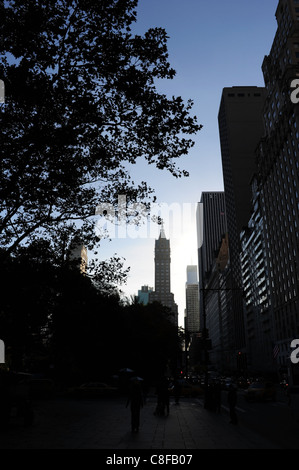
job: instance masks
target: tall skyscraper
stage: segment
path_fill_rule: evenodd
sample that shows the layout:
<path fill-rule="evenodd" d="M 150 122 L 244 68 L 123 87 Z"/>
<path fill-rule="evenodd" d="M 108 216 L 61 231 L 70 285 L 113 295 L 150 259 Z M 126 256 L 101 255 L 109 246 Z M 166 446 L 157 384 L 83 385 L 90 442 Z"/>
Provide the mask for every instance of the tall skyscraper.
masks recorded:
<path fill-rule="evenodd" d="M 163 226 L 160 232 L 159 238 L 155 242 L 155 290 L 149 293 L 149 302 L 159 301 L 163 305 L 171 309 L 173 316 L 173 321 L 178 325 L 178 307 L 174 300 L 174 295 L 171 291 L 171 271 L 170 267 L 171 261 L 170 240 L 166 238 Z"/>
<path fill-rule="evenodd" d="M 226 234 L 227 230 L 225 208 L 225 198 L 223 192 L 203 192 L 201 196 L 201 200 L 198 204 L 196 218 L 197 222 L 198 242 L 198 262 L 199 284 L 200 294 L 204 284 L 208 278 L 212 268 L 215 257 L 215 253 L 219 248 L 221 243 L 222 237 Z M 204 312 L 202 302 L 204 296 L 200 295 L 200 323 L 203 328 L 203 314 Z M 201 236 L 200 231 L 204 239 L 200 240 Z M 203 217 L 201 219 L 201 213 L 203 213 Z"/>
<path fill-rule="evenodd" d="M 236 238 L 239 244 L 239 234 L 243 226 L 247 225 L 250 216 L 251 206 L 251 195 L 250 182 L 252 177 L 256 171 L 255 150 L 264 132 L 262 113 L 266 95 L 266 88 L 252 86 L 240 87 L 236 86 L 229 88 L 224 88 L 222 94 L 218 117 L 221 152 L 223 172 L 224 186 L 227 215 L 228 232 L 230 243 L 233 236 L 237 229 L 237 234 Z"/>
<path fill-rule="evenodd" d="M 185 327 L 188 333 L 198 333 L 200 329 L 199 306 L 199 288 L 197 272 L 197 266 L 187 266 L 187 271 L 186 294 L 186 318 Z"/>
<path fill-rule="evenodd" d="M 226 215 L 225 200 L 225 196 L 224 192 L 202 192 L 200 203 L 198 203 L 196 220 L 197 219 L 198 240 L 199 238 L 199 231 L 201 230 L 200 223 L 201 225 L 200 214 L 200 205 L 202 206 L 203 214 L 203 225 L 202 229 L 203 238 L 201 246 L 202 256 L 203 265 L 199 264 L 199 280 L 201 277 L 201 273 L 208 274 L 211 270 L 215 256 L 215 251 L 218 250 L 223 236 L 227 231 Z"/>
<path fill-rule="evenodd" d="M 278 27 L 269 55 L 264 58 L 262 67 L 267 93 L 267 98 L 263 111 L 265 134 L 257 149 L 258 180 L 261 204 L 261 213 L 264 221 L 266 236 L 265 248 L 269 270 L 269 285 L 268 290 L 271 294 L 273 299 L 275 340 L 276 352 L 280 351 L 276 359 L 279 372 L 286 372 L 291 365 L 290 358 L 290 344 L 293 339 L 299 337 L 299 203 L 299 105 L 291 102 L 291 81 L 299 78 L 299 3 L 294 0 L 279 0 L 276 15 Z"/>
<path fill-rule="evenodd" d="M 225 301 L 227 290 L 221 291 L 225 286 L 224 281 L 220 282 L 220 272 L 226 267 L 227 261 L 223 265 L 223 254 L 224 240 L 227 240 L 227 229 L 224 192 L 203 192 L 201 196 L 201 200 L 197 208 L 198 253 L 200 309 L 200 331 L 204 335 L 206 327 L 210 339 L 212 339 L 212 352 L 215 348 L 219 349 L 219 345 L 222 341 L 221 336 L 223 330 L 219 328 L 220 320 L 222 323 L 222 309 L 219 302 Z M 226 312 L 226 318 L 230 314 Z M 226 301 L 226 306 L 230 304 Z"/>
<path fill-rule="evenodd" d="M 191 284 L 195 284 L 198 283 L 198 269 L 197 265 L 188 265 L 187 268 L 187 285 Z"/>
<path fill-rule="evenodd" d="M 234 329 L 234 341 L 237 353 L 246 354 L 246 341 L 242 292 L 242 275 L 240 259 L 241 246 L 240 241 L 240 233 L 242 229 L 249 222 L 251 207 L 251 196 L 250 181 L 256 171 L 256 163 L 255 150 L 264 133 L 262 114 L 266 93 L 265 88 L 248 86 L 242 87 L 223 88 L 218 117 L 223 171 L 229 250 L 229 258 L 231 274 L 231 286 Z"/>
<path fill-rule="evenodd" d="M 270 276 L 269 261 L 266 252 L 266 239 L 265 222 L 262 213 L 261 201 L 257 181 L 256 175 L 252 181 L 253 205 L 251 217 L 248 224 L 241 233 L 241 243 L 242 247 L 241 256 L 241 263 L 243 279 L 243 286 L 245 306 L 245 322 L 247 345 L 247 364 L 248 370 L 255 371 L 259 371 L 264 374 L 271 372 L 275 372 L 273 357 L 273 344 L 275 340 L 273 326 L 273 314 L 272 301 L 270 289 Z"/>

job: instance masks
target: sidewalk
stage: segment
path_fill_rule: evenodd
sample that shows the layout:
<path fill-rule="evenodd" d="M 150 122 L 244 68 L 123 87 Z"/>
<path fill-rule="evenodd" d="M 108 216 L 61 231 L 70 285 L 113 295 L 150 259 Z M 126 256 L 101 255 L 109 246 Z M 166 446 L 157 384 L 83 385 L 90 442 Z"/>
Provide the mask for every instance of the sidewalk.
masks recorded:
<path fill-rule="evenodd" d="M 229 423 L 229 416 L 225 411 L 219 415 L 205 410 L 198 399 L 183 400 L 176 406 L 172 400 L 170 404 L 170 415 L 166 417 L 158 417 L 154 415 L 156 396 L 149 396 L 146 404 L 141 411 L 140 429 L 138 434 L 132 434 L 130 427 L 130 410 L 125 407 L 126 398 L 119 398 L 115 400 L 88 400 L 80 401 L 61 399 L 38 402 L 36 408 L 36 423 L 31 427 L 25 428 L 20 424 L 12 423 L 8 433 L 0 436 L 0 449 L 112 449 L 116 450 L 133 449 L 242 449 L 278 449 L 273 444 L 246 429 L 242 425 L 234 426 Z"/>
<path fill-rule="evenodd" d="M 155 401 L 150 399 L 146 407 L 142 411 L 141 427 L 138 435 L 131 435 L 129 432 L 118 444 L 118 449 L 235 449 L 278 449 L 272 443 L 251 432 L 240 425 L 236 426 L 229 424 L 229 415 L 225 412 L 219 415 L 205 410 L 199 400 L 195 400 L 188 402 L 181 402 L 178 406 L 172 402 L 170 408 L 170 416 L 158 418 L 152 414 L 155 407 Z M 106 442 L 109 447 L 109 440 Z"/>

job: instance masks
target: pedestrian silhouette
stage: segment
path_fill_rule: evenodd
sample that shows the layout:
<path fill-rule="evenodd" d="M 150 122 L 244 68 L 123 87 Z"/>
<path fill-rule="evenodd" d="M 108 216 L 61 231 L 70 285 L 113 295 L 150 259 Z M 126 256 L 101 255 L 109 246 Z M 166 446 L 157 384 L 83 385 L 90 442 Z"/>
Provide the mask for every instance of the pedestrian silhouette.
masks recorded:
<path fill-rule="evenodd" d="M 127 401 L 126 408 L 130 405 L 131 413 L 131 430 L 136 433 L 139 431 L 140 419 L 140 411 L 143 406 L 143 399 L 142 390 L 139 382 L 137 381 L 132 381 L 128 399 Z"/>
<path fill-rule="evenodd" d="M 228 394 L 228 401 L 230 412 L 230 419 L 231 419 L 230 423 L 235 425 L 238 424 L 238 420 L 235 409 L 237 401 L 237 392 L 235 386 L 232 384 L 230 384 Z"/>
<path fill-rule="evenodd" d="M 168 380 L 164 377 L 163 377 L 158 384 L 157 389 L 157 406 L 154 414 L 160 416 L 168 416 L 169 414 L 169 399 Z"/>

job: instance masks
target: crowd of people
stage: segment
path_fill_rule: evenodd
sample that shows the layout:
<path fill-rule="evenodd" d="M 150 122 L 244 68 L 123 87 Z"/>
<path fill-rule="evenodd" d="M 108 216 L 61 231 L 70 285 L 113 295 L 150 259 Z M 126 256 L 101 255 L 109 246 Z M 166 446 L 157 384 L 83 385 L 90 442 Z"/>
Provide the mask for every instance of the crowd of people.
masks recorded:
<path fill-rule="evenodd" d="M 127 407 L 131 403 L 131 426 L 132 432 L 139 432 L 140 412 L 144 404 L 144 401 L 141 383 L 137 381 L 133 381 L 131 387 L 127 403 Z M 158 383 L 156 388 L 157 402 L 154 415 L 162 417 L 163 416 L 168 417 L 170 412 L 170 383 L 166 377 L 162 377 Z M 204 405 L 205 409 L 221 414 L 222 398 L 222 389 L 220 381 L 215 381 L 208 384 L 204 389 Z M 237 389 L 234 384 L 230 384 L 227 395 L 227 399 L 229 407 L 230 419 L 230 423 L 234 425 L 238 425 L 238 420 L 236 412 L 237 396 Z M 178 380 L 174 380 L 172 389 L 175 405 L 179 405 L 181 394 L 181 388 Z"/>

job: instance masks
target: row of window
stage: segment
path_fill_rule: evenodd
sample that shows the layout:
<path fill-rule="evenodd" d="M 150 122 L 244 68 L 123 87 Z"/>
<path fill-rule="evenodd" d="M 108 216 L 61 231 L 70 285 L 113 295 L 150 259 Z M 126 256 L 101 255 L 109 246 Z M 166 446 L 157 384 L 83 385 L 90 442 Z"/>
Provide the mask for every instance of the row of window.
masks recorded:
<path fill-rule="evenodd" d="M 230 98 L 239 97 L 244 97 L 247 95 L 244 93 L 229 93 L 226 95 Z M 256 97 L 260 97 L 262 96 L 261 93 L 255 92 L 257 93 L 250 94 L 252 93 L 247 93 L 248 98 L 249 97 L 253 96 Z"/>

